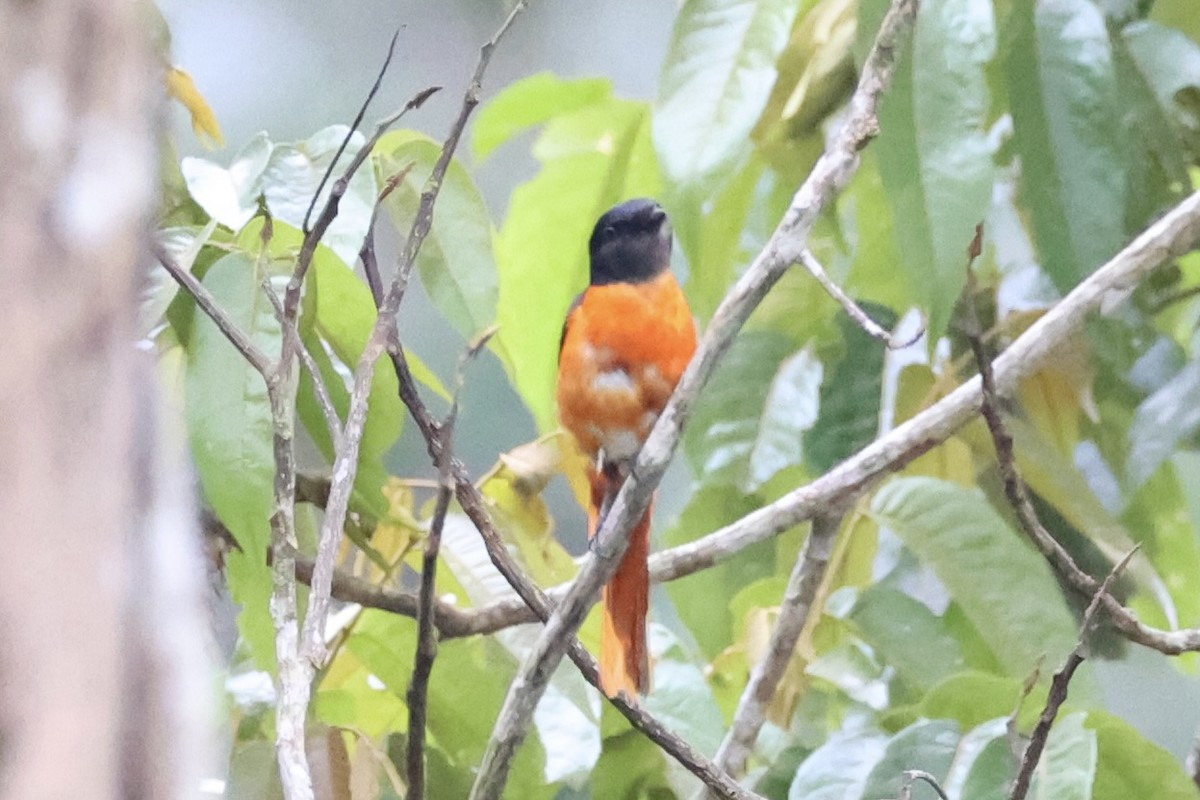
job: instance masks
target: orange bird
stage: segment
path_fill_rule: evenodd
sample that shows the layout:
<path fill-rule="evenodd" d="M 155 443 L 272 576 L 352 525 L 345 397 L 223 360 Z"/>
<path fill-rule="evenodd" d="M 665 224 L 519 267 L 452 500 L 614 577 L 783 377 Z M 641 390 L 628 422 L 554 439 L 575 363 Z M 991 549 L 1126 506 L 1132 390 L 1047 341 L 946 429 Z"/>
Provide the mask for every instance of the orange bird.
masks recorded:
<path fill-rule="evenodd" d="M 590 285 L 573 303 L 565 321 L 560 347 L 557 397 L 560 420 L 592 460 L 588 476 L 591 487 L 589 538 L 596 534 L 602 510 L 616 493 L 696 348 L 696 328 L 687 300 L 669 268 L 673 233 L 665 211 L 650 199 L 634 199 L 612 208 L 599 219 L 590 238 Z M 648 559 L 651 505 L 631 533 L 631 542 L 619 568 L 603 592 L 603 622 L 600 657 L 600 687 L 611 698 L 623 690 L 633 697 L 649 689 L 649 670 L 645 631 L 649 592 Z"/>

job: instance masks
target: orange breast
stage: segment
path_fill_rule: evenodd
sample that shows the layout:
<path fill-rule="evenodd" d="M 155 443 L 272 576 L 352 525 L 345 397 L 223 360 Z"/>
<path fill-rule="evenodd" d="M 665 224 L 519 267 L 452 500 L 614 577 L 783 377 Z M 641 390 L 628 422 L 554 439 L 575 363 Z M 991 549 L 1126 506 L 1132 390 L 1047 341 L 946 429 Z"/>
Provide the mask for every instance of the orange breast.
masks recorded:
<path fill-rule="evenodd" d="M 569 317 L 560 358 L 557 394 L 560 420 L 592 458 L 603 448 L 607 461 L 627 461 L 636 454 L 680 378 L 696 347 L 696 328 L 684 295 L 670 271 L 644 284 L 616 284 L 589 287 L 578 306 Z"/>

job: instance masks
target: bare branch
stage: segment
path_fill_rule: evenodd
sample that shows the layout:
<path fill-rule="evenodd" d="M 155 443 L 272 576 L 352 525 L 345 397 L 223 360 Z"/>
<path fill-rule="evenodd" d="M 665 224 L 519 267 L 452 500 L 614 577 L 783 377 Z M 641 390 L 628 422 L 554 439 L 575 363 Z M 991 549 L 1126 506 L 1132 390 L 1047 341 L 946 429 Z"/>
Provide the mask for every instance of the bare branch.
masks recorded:
<path fill-rule="evenodd" d="M 919 781 L 923 782 L 931 787 L 941 800 L 949 800 L 948 796 L 936 778 L 931 774 L 922 770 L 907 770 L 903 773 L 904 781 L 902 791 L 901 800 L 908 800 L 911 796 L 912 787 L 915 782 Z"/>
<path fill-rule="evenodd" d="M 907 340 L 897 342 L 891 333 L 884 329 L 876 322 L 830 278 L 819 261 L 810 250 L 806 249 L 801 254 L 801 262 L 827 293 L 840 304 L 845 312 L 869 335 L 881 341 L 890 349 L 902 349 L 915 343 L 925 334 L 924 328 Z"/>
<path fill-rule="evenodd" d="M 1034 771 L 1039 763 L 1053 723 L 1061 706 L 1067 699 L 1070 681 L 1078 667 L 1085 659 L 1092 626 L 1099 608 L 1103 605 L 1103 598 L 1110 596 L 1111 585 L 1123 571 L 1136 551 L 1136 547 L 1121 559 L 1098 587 L 1084 615 L 1077 644 L 1062 666 L 1053 676 L 1045 707 L 1027 745 L 1022 757 L 1020 766 L 1010 794 L 1010 800 L 1024 800 L 1028 792 Z"/>
<path fill-rule="evenodd" d="M 455 149 L 472 111 L 478 103 L 482 80 L 495 46 L 524 6 L 524 2 L 519 2 L 490 41 L 483 46 L 472 80 L 465 93 L 459 114 L 453 125 L 422 193 L 419 207 L 412 224 L 400 262 L 373 329 L 355 369 L 348 413 L 344 429 L 344 447 L 337 452 L 332 472 L 331 487 L 314 567 L 309 607 L 303 633 L 305 656 L 314 664 L 323 663 L 327 656 L 323 635 L 328 609 L 334 563 L 341 539 L 358 464 L 358 456 L 366 420 L 368 397 L 375 364 L 394 334 L 395 318 L 417 255 L 431 227 L 433 209 Z M 383 131 L 377 129 L 376 136 L 358 153 L 363 159 Z M 429 94 L 428 90 L 410 101 L 411 108 L 419 105 Z M 331 203 L 339 187 L 335 184 L 331 196 Z"/>
<path fill-rule="evenodd" d="M 183 290 L 193 297 L 197 304 L 214 323 L 227 339 L 258 372 L 266 378 L 274 368 L 270 360 L 253 342 L 249 336 L 237 326 L 211 294 L 190 271 L 183 269 L 163 247 L 156 245 L 154 250 L 156 258 Z"/>
<path fill-rule="evenodd" d="M 916 0 L 894 0 L 864 67 L 858 88 L 851 100 L 848 120 L 801 187 L 763 251 L 722 301 L 678 387 L 642 449 L 634 467 L 593 542 L 592 550 L 573 586 L 550 619 L 508 693 L 472 791 L 472 800 L 496 800 L 502 794 L 514 753 L 524 737 L 538 700 L 587 612 L 595 602 L 602 586 L 613 575 L 628 544 L 630 528 L 642 515 L 671 458 L 685 422 L 703 386 L 746 319 L 780 277 L 799 260 L 815 221 L 853 176 L 858 164 L 857 154 L 878 131 L 877 103 L 892 76 L 901 32 L 909 27 L 916 13 Z"/>
<path fill-rule="evenodd" d="M 281 302 L 271 286 L 269 279 L 264 279 L 262 287 L 272 306 L 276 317 L 280 323 L 284 335 L 296 337 L 293 347 L 299 358 L 302 365 L 309 374 L 314 386 L 316 397 L 335 451 L 341 446 L 342 438 L 341 422 L 334 405 L 324 378 L 312 355 L 304 345 L 295 326 L 287 324 L 284 317 L 284 310 Z"/>
<path fill-rule="evenodd" d="M 740 700 L 731 726 L 714 759 L 718 766 L 734 777 L 744 774 L 747 761 L 766 717 L 766 713 L 809 618 L 818 588 L 825 574 L 842 517 L 838 514 L 825 514 L 815 518 L 809 535 L 791 574 L 766 654 L 754 668 Z"/>

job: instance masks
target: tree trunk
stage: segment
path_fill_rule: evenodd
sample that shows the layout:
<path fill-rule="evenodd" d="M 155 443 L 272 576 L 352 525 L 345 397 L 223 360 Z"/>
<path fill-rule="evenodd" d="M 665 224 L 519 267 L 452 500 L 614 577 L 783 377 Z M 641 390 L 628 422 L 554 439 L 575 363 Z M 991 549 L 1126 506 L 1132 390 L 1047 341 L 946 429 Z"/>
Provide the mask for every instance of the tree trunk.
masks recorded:
<path fill-rule="evenodd" d="M 176 460 L 163 455 L 152 368 L 140 367 L 133 339 L 138 266 L 155 192 L 155 125 L 162 84 L 143 38 L 134 2 L 12 0 L 0 8 L 0 553 L 0 799 L 161 797 L 195 793 L 198 776 L 171 751 L 188 712 L 179 703 L 182 677 L 165 642 L 150 640 L 147 611 L 157 600 L 195 611 L 200 582 L 195 548 L 187 537 L 190 499 Z M 175 638 L 204 631 L 202 615 L 183 613 Z M 212 686 L 202 686 L 204 707 Z"/>

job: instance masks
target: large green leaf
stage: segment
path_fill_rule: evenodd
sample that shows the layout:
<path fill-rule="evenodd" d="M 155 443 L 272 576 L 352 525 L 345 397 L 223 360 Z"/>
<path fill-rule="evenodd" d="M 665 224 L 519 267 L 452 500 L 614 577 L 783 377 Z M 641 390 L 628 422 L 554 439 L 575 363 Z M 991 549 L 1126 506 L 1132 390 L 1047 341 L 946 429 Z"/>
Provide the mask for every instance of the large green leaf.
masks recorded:
<path fill-rule="evenodd" d="M 836 733 L 805 760 L 797 771 L 788 793 L 788 800 L 857 800 L 863 796 L 863 789 L 872 770 L 884 755 L 887 744 L 886 737 L 876 732 Z"/>
<path fill-rule="evenodd" d="M 267 605 L 273 586 L 266 556 L 270 540 L 269 518 L 273 509 L 273 481 L 275 472 L 272 417 L 265 382 L 206 315 L 197 312 L 189 342 L 185 389 L 189 443 L 207 502 L 239 542 L 241 550 L 229 553 L 226 570 L 233 597 L 242 607 L 239 624 L 257 664 L 272 669 L 275 662 L 273 626 Z M 259 273 L 254 262 L 244 254 L 234 253 L 213 264 L 202 282 L 225 312 L 267 354 L 278 355 L 280 347 L 280 330 L 272 308 L 261 287 Z"/>
<path fill-rule="evenodd" d="M 956 720 L 964 727 L 980 726 L 990 719 L 1011 714 L 1020 701 L 1022 688 L 1019 680 L 972 670 L 953 675 L 935 686 L 925 697 L 919 707 L 919 713 L 925 717 Z"/>
<path fill-rule="evenodd" d="M 1083 726 L 1096 735 L 1097 755 L 1091 800 L 1125 800 L 1129 798 L 1153 798 L 1157 800 L 1198 800 L 1200 791 L 1177 759 L 1171 754 L 1150 741 L 1125 721 L 1115 716 L 1099 711 L 1091 711 Z"/>
<path fill-rule="evenodd" d="M 966 250 L 977 224 L 983 221 L 990 203 L 993 177 L 992 160 L 984 129 L 989 103 L 984 67 L 995 51 L 995 36 L 992 5 L 988 0 L 932 0 L 922 3 L 910 44 L 906 44 L 891 89 L 884 96 L 880 108 L 879 167 L 895 220 L 894 228 L 909 283 L 929 314 L 929 341 L 934 343 L 944 331 L 966 279 Z"/>
<path fill-rule="evenodd" d="M 653 138 L 665 171 L 677 187 L 706 195 L 720 186 L 751 148 L 749 135 L 767 100 L 776 76 L 776 61 L 788 38 L 799 5 L 793 0 L 688 0 L 678 14 L 660 83 Z"/>
<path fill-rule="evenodd" d="M 1122 30 L 1122 36 L 1139 70 L 1167 117 L 1179 131 L 1194 157 L 1200 155 L 1200 87 L 1200 45 L 1182 32 L 1150 21 L 1143 21 L 1128 26 Z"/>
<path fill-rule="evenodd" d="M 966 662 L 958 643 L 950 633 L 942 620 L 917 600 L 899 591 L 875 585 L 865 590 L 856 603 L 850 619 L 884 662 L 895 669 L 907 684 L 922 692 L 931 688 L 940 681 L 965 667 Z"/>
<path fill-rule="evenodd" d="M 1008 739 L 1009 719 L 1001 717 L 987 721 L 968 732 L 960 741 L 953 761 L 943 784 L 944 789 L 951 800 L 1005 800 L 1009 797 L 1008 790 L 1015 775 L 1018 763 Z"/>
<path fill-rule="evenodd" d="M 491 221 L 485 205 L 470 175 L 460 162 L 453 160 L 445 176 L 433 213 L 432 226 L 418 256 L 416 265 L 425 288 L 438 309 L 464 338 L 469 340 L 495 322 L 498 291 Z M 385 203 L 398 228 L 407 234 L 419 206 L 421 192 L 440 154 L 441 146 L 427 137 L 410 131 L 396 131 L 383 136 L 376 147 L 376 154 L 382 154 L 381 165 L 384 174 L 389 176 L 408 170 Z"/>
<path fill-rule="evenodd" d="M 1039 798 L 1043 797 L 1057 800 L 1092 800 L 1092 786 L 1097 767 L 1097 738 L 1095 732 L 1084 727 L 1085 712 L 1076 712 L 1060 716 L 1054 723 L 1041 758 L 1035 771 L 1035 781 L 1031 789 L 1031 796 Z M 1124 795 L 1130 797 L 1138 795 Z"/>
<path fill-rule="evenodd" d="M 1126 464 L 1127 479 L 1133 488 L 1141 486 L 1171 455 L 1180 444 L 1200 430 L 1200 361 L 1190 361 L 1173 378 L 1147 398 L 1138 408 L 1129 430 L 1130 451 Z"/>
<path fill-rule="evenodd" d="M 889 741 L 883 757 L 874 767 L 866 783 L 862 796 L 863 800 L 900 797 L 904 779 L 904 772 L 910 770 L 924 770 L 940 781 L 946 776 L 954 756 L 961 734 L 957 723 L 946 720 L 921 720 L 901 731 Z M 914 797 L 934 796 L 928 786 L 913 792 Z"/>
<path fill-rule="evenodd" d="M 780 364 L 792 353 L 792 338 L 772 331 L 748 331 L 734 341 L 697 404 L 684 438 L 684 451 L 704 483 L 725 482 L 745 488 L 756 483 L 753 458 L 764 413 L 764 399 L 780 371 Z M 810 407 L 815 404 L 813 378 L 819 378 L 820 365 L 803 365 L 801 382 L 810 399 Z M 811 410 L 804 413 L 805 427 L 811 424 Z M 799 445 L 797 440 L 793 463 L 798 463 Z"/>
<path fill-rule="evenodd" d="M 472 124 L 472 144 L 475 157 L 481 160 L 488 157 L 494 150 L 530 128 L 545 123 L 553 118 L 607 99 L 611 94 L 611 84 L 607 80 L 599 78 L 567 80 L 549 72 L 541 72 L 511 84 L 478 112 Z"/>
<path fill-rule="evenodd" d="M 1123 240 L 1128 156 L 1124 142 L 1116 74 L 1103 13 L 1089 0 L 1014 0 L 1009 21 L 1011 33 L 1005 62 L 1017 151 L 1021 159 L 1022 194 L 1032 215 L 1034 230 L 1043 268 L 1064 293 L 1099 266 L 1118 249 Z"/>
<path fill-rule="evenodd" d="M 497 249 L 500 289 L 496 318 L 501 327 L 496 339 L 513 384 L 543 431 L 554 427 L 554 387 L 562 325 L 572 299 L 588 285 L 587 243 L 596 219 L 613 204 L 629 197 L 658 195 L 661 184 L 649 138 L 649 117 L 646 105 L 609 97 L 550 119 L 532 149 L 542 168 L 536 177 L 518 187 L 511 196 L 507 217 L 499 235 Z"/>
<path fill-rule="evenodd" d="M 823 371 L 822 364 L 808 348 L 784 358 L 770 384 L 749 457 L 748 472 L 744 487 L 748 492 L 756 490 L 785 468 L 799 466 L 804 462 L 803 436 L 817 420 Z"/>
<path fill-rule="evenodd" d="M 262 177 L 262 191 L 272 215 L 300 229 L 322 179 L 349 130 L 347 126 L 335 125 L 317 132 L 303 142 L 275 145 Z M 365 163 L 355 172 L 339 202 L 337 214 L 321 240 L 345 263 L 353 265 L 362 246 L 374 209 L 377 192 L 375 177 L 369 165 Z M 316 221 L 334 186 L 365 141 L 361 133 L 354 132 L 312 209 L 310 225 Z"/>
<path fill-rule="evenodd" d="M 880 409 L 882 401 L 885 347 L 845 314 L 836 318 L 844 343 L 844 353 L 830 371 L 830 375 L 821 387 L 820 398 L 821 417 L 807 436 L 806 461 L 816 473 L 822 473 L 873 441 L 879 430 Z M 866 311 L 887 328 L 894 322 L 894 316 L 885 309 L 868 305 Z"/>
<path fill-rule="evenodd" d="M 1056 664 L 1074 647 L 1078 635 L 1049 566 L 1023 542 L 987 502 L 982 493 L 936 479 L 917 477 L 892 480 L 875 495 L 870 512 L 883 524 L 889 527 L 933 570 L 1011 675 L 1022 679 L 1031 673 L 1042 658 Z"/>

